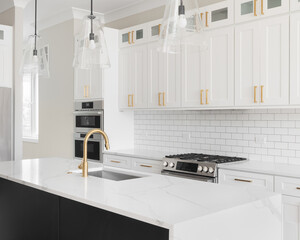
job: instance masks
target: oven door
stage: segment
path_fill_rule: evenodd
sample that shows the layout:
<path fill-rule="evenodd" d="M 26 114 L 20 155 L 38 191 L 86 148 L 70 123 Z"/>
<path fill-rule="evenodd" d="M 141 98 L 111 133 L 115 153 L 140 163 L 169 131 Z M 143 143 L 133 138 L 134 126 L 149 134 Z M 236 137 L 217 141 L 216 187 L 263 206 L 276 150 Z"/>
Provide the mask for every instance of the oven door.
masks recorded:
<path fill-rule="evenodd" d="M 176 172 L 169 171 L 163 170 L 162 170 L 161 174 L 164 175 L 172 176 L 177 177 L 185 178 L 200 181 L 213 183 L 217 183 L 217 177 L 210 177 L 202 176 L 191 174 Z"/>
<path fill-rule="evenodd" d="M 88 161 L 93 161 L 102 162 L 102 148 L 103 150 L 102 141 L 100 140 L 89 140 L 88 143 L 87 151 L 87 155 Z M 80 139 L 78 138 L 76 139 L 75 140 L 75 158 L 80 159 L 84 158 L 83 157 L 83 147 L 84 139 Z"/>
<path fill-rule="evenodd" d="M 91 112 L 85 111 L 87 112 L 75 112 L 75 131 L 78 132 L 88 132 L 93 129 L 103 129 L 103 111 Z"/>

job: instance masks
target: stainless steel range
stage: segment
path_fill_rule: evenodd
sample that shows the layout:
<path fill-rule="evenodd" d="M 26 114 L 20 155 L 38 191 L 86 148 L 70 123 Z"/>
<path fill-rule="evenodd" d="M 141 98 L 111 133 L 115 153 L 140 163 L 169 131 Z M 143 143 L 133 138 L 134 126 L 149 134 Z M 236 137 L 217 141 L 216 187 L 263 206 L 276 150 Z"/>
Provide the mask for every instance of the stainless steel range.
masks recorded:
<path fill-rule="evenodd" d="M 218 165 L 221 164 L 233 162 L 244 161 L 248 159 L 243 158 L 233 157 L 214 155 L 198 154 L 194 153 L 189 153 L 187 154 L 172 155 L 166 156 L 163 160 L 163 167 L 162 174 L 175 176 L 189 178 L 198 180 L 203 181 L 217 183 L 218 181 Z"/>

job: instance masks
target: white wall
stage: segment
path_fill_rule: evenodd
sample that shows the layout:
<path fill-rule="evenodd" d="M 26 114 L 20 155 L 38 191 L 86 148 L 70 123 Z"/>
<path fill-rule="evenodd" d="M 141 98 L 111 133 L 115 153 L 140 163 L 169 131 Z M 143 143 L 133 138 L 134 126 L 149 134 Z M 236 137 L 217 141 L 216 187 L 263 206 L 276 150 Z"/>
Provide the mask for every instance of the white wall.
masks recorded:
<path fill-rule="evenodd" d="M 111 63 L 111 68 L 104 70 L 103 74 L 104 78 L 103 82 L 104 110 L 104 114 L 105 118 L 104 123 L 104 128 L 109 137 L 110 141 L 111 149 L 120 149 L 133 148 L 134 142 L 134 127 L 133 112 L 120 112 L 118 108 L 118 56 L 119 52 L 118 41 L 118 30 L 113 29 L 109 28 L 105 28 L 105 35 L 107 43 L 108 50 Z"/>
<path fill-rule="evenodd" d="M 159 150 L 172 153 L 193 152 L 245 157 L 251 160 L 296 164 L 300 164 L 300 109 L 270 109 L 268 110 L 225 110 L 203 111 L 139 111 L 135 112 L 135 147 L 144 149 L 155 150 Z M 261 138 L 266 138 L 266 143 L 261 142 Z"/>
<path fill-rule="evenodd" d="M 73 158 L 73 123 L 74 75 L 73 65 L 72 67 L 74 52 L 74 21 L 70 20 L 43 30 L 40 33 L 44 44 L 49 44 L 50 68 L 50 79 L 40 78 L 39 83 L 39 143 L 32 143 L 24 142 L 23 159 L 42 157 L 58 157 Z"/>

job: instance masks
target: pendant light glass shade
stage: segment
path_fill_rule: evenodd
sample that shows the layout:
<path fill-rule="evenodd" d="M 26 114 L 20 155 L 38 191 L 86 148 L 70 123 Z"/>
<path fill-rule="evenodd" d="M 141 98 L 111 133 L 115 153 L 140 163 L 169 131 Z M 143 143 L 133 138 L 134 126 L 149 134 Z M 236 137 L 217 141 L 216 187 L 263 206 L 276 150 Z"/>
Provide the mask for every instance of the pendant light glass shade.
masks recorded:
<path fill-rule="evenodd" d="M 37 33 L 37 0 L 35 0 L 35 30 L 34 35 L 29 36 L 23 53 L 23 57 L 21 65 L 21 69 L 20 71 L 22 75 L 25 74 L 30 74 L 35 76 L 38 75 L 44 77 L 49 77 L 50 74 L 49 69 L 49 57 L 48 59 L 49 53 L 45 51 L 47 51 L 50 49 L 46 48 L 42 48 L 40 45 L 40 37 Z"/>
<path fill-rule="evenodd" d="M 198 3 L 198 0 L 167 0 L 164 17 L 162 22 L 160 38 L 161 46 L 159 50 L 163 52 L 170 53 L 179 53 L 181 49 L 177 46 L 194 46 L 195 50 L 202 51 L 206 50 L 208 47 L 208 37 L 206 32 L 204 23 L 205 19 L 205 14 L 201 14 Z"/>
<path fill-rule="evenodd" d="M 28 74 L 37 75 L 37 74 L 42 77 L 49 77 L 50 74 L 49 69 L 49 64 L 48 53 L 46 53 L 46 49 L 41 47 L 40 46 L 39 41 L 40 43 L 40 38 L 39 36 L 31 35 L 30 37 L 29 35 L 23 54 L 23 56 L 21 68 L 21 73 L 24 74 Z"/>
<path fill-rule="evenodd" d="M 91 15 L 84 18 L 83 23 L 83 27 L 81 33 L 77 37 L 75 55 L 73 66 L 80 69 L 89 69 L 110 68 L 110 61 L 108 51 L 104 34 L 103 26 L 100 20 L 94 15 Z"/>

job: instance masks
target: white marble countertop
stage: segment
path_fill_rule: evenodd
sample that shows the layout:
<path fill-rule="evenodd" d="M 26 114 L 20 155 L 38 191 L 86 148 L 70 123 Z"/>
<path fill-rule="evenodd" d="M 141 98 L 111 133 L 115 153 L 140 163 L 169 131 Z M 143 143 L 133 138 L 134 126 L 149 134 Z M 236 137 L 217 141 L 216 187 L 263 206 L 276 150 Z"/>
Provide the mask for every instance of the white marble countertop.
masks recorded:
<path fill-rule="evenodd" d="M 289 177 L 300 178 L 300 165 L 285 164 L 273 163 L 257 161 L 249 161 L 232 163 L 225 164 L 221 164 L 218 166 L 220 170 L 221 169 L 234 170 L 247 172 L 251 172 L 263 174 L 272 175 L 282 176 Z"/>
<path fill-rule="evenodd" d="M 82 179 L 81 175 L 76 173 L 68 174 L 69 170 L 76 170 L 80 161 L 57 158 L 51 158 L 47 159 L 40 159 L 26 160 L 14 162 L 0 162 L 0 177 L 57 195 L 132 218 L 155 225 L 169 229 L 174 229 L 175 226 L 201 218 L 222 212 L 242 206 L 252 206 L 258 203 L 264 206 L 274 198 L 278 198 L 279 195 L 258 190 L 249 190 L 209 183 L 160 175 L 149 175 L 145 177 L 129 180 L 119 182 L 90 176 Z M 90 168 L 103 168 L 101 164 L 89 164 Z"/>
<path fill-rule="evenodd" d="M 171 155 L 170 152 L 162 152 L 149 150 L 137 149 L 121 149 L 119 150 L 114 150 L 104 151 L 104 154 L 107 154 L 120 156 L 131 157 L 140 158 L 144 159 L 157 160 L 161 161 L 166 155 Z"/>

